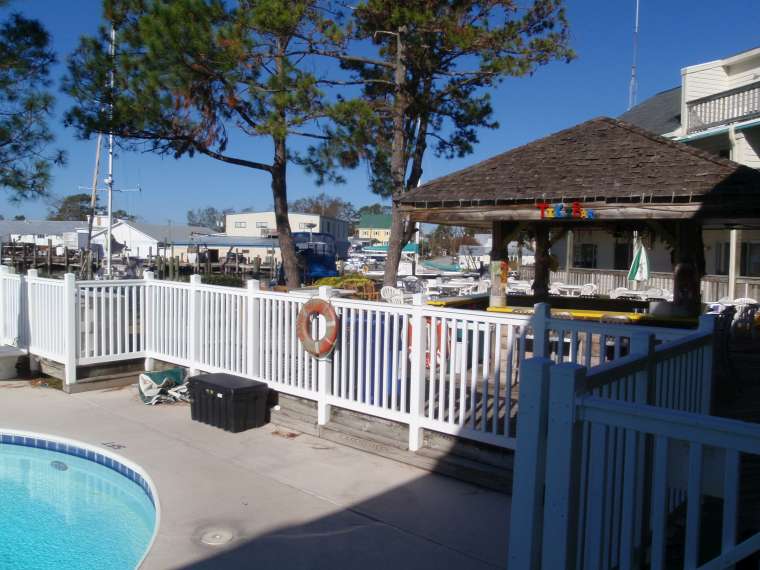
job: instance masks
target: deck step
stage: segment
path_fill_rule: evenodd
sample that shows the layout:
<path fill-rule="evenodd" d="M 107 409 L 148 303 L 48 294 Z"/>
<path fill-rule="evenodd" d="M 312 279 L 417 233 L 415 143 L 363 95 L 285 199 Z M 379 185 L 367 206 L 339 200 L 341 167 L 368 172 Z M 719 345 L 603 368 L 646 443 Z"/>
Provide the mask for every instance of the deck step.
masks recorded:
<path fill-rule="evenodd" d="M 373 454 L 498 491 L 510 493 L 512 484 L 513 453 L 509 450 L 497 448 L 426 430 L 424 434 L 424 447 L 415 453 L 408 450 L 408 425 L 347 410 L 333 407 L 329 423 L 325 426 L 317 426 L 316 402 L 278 393 L 271 401 L 270 421 L 277 426 L 307 434 Z"/>
<path fill-rule="evenodd" d="M 90 391 L 125 387 L 138 383 L 139 373 L 135 372 L 121 372 L 123 373 L 109 374 L 81 379 L 78 379 L 76 383 L 72 385 L 63 385 L 64 391 L 71 394 Z"/>

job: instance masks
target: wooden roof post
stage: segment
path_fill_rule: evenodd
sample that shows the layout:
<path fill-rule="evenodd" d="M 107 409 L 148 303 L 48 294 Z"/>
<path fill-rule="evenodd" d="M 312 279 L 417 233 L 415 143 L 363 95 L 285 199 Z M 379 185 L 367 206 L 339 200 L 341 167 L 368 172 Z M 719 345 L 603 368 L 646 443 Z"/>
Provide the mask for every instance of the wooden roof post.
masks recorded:
<path fill-rule="evenodd" d="M 550 264 L 549 241 L 549 226 L 544 223 L 534 223 L 534 229 L 536 244 L 534 281 L 533 286 L 534 298 L 536 302 L 547 300 L 549 295 Z"/>
<path fill-rule="evenodd" d="M 701 294 L 700 287 L 701 279 L 705 272 L 704 248 L 701 224 L 695 220 L 680 220 L 674 223 L 675 229 L 674 260 L 674 304 L 690 315 L 698 315 L 701 311 Z"/>
<path fill-rule="evenodd" d="M 492 247 L 490 255 L 491 264 L 490 269 L 491 288 L 489 305 L 493 307 L 501 307 L 506 306 L 506 292 L 508 281 L 509 263 L 508 254 L 508 242 L 512 240 L 519 229 L 519 222 L 497 221 L 492 222 Z"/>

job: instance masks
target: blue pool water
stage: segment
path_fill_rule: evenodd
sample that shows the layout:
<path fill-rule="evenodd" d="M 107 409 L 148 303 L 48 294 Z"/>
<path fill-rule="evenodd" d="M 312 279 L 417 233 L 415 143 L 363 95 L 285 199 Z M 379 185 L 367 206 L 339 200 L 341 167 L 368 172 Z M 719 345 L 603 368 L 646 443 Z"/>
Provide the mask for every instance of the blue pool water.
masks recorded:
<path fill-rule="evenodd" d="M 0 443 L 0 568 L 4 570 L 95 569 L 121 570 L 135 568 L 145 553 L 154 531 L 156 516 L 154 506 L 143 488 L 115 470 L 83 458 L 44 449 Z"/>

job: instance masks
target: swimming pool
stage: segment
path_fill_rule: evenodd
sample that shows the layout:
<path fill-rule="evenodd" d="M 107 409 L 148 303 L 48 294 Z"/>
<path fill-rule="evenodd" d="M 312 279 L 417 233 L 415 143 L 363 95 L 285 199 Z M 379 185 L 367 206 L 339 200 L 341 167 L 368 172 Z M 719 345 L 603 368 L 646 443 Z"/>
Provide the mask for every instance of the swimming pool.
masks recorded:
<path fill-rule="evenodd" d="M 136 568 L 148 550 L 157 526 L 157 503 L 154 489 L 146 474 L 136 466 L 114 454 L 89 445 L 51 436 L 0 429 L 0 569 L 62 569 L 74 570 L 100 568 L 115 570 Z"/>

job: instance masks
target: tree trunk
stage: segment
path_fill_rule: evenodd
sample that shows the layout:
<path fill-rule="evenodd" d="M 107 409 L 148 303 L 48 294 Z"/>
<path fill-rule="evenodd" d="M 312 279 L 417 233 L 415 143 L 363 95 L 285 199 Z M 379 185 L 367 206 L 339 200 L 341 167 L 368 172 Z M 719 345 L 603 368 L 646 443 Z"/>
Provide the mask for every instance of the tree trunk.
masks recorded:
<path fill-rule="evenodd" d="M 398 269 L 400 262 L 402 251 L 405 244 L 404 239 L 404 220 L 401 214 L 398 210 L 398 205 L 394 202 L 392 206 L 392 221 L 385 267 L 384 278 L 384 285 L 396 286 Z"/>
<path fill-rule="evenodd" d="M 289 288 L 298 288 L 301 283 L 301 276 L 299 271 L 297 257 L 288 217 L 288 209 L 286 187 L 286 146 L 284 138 L 275 139 L 275 156 L 272 171 L 272 179 L 271 186 L 272 190 L 278 239 L 282 260 L 286 283 Z"/>
<path fill-rule="evenodd" d="M 406 76 L 406 69 L 404 61 L 404 46 L 401 36 L 403 29 L 399 28 L 396 37 L 396 64 L 394 76 L 395 89 L 393 111 L 393 135 L 391 159 L 391 173 L 393 185 L 392 221 L 385 267 L 384 280 L 384 285 L 396 286 L 398 269 L 404 244 L 405 228 L 404 220 L 398 207 L 396 200 L 401 198 L 405 190 L 406 158 L 406 135 L 404 127 L 404 121 L 407 105 L 404 90 L 404 83 Z"/>
<path fill-rule="evenodd" d="M 549 286 L 550 272 L 549 265 L 550 261 L 549 256 L 549 250 L 550 246 L 549 237 L 549 228 L 545 224 L 537 223 L 535 227 L 536 248 L 535 255 L 534 284 L 533 282 L 534 299 L 537 301 L 544 301 L 548 299 L 549 293 Z"/>

